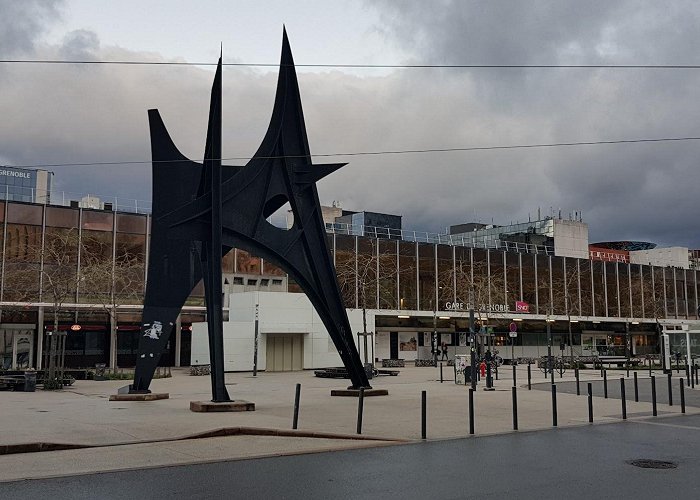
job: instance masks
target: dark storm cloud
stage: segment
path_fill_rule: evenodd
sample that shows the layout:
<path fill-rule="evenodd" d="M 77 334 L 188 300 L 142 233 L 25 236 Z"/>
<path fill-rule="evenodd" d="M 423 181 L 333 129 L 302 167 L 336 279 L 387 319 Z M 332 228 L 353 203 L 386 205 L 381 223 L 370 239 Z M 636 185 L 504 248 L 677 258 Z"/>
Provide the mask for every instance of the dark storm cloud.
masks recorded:
<path fill-rule="evenodd" d="M 509 1 L 471 2 L 461 1 L 443 2 L 380 2 L 384 32 L 401 47 L 412 47 L 415 62 L 461 64 L 700 64 L 700 8 L 696 2 L 523 2 Z M 700 143 L 585 147 L 463 157 L 466 169 L 475 174 L 475 181 L 482 187 L 484 166 L 500 182 L 492 189 L 467 190 L 475 206 L 489 206 L 494 197 L 505 201 L 503 211 L 493 207 L 497 222 L 509 222 L 508 211 L 517 217 L 539 205 L 569 211 L 580 209 L 590 226 L 592 239 L 647 238 L 661 243 L 700 246 L 697 187 L 700 183 L 699 159 Z M 699 70 L 652 70 L 503 69 L 497 70 L 452 70 L 452 78 L 460 78 L 475 90 L 471 97 L 479 103 L 463 121 L 483 122 L 483 130 L 461 140 L 468 144 L 487 142 L 511 144 L 517 136 L 529 142 L 560 142 L 700 135 Z M 458 140 L 447 126 L 441 127 L 447 140 Z M 528 179 L 513 178 L 513 169 L 522 170 Z M 440 192 L 424 192 L 425 197 L 441 199 Z M 522 200 L 518 207 L 512 199 Z"/>
<path fill-rule="evenodd" d="M 380 76 L 349 75 L 339 71 L 300 74 L 299 79 L 312 153 L 328 153 L 700 135 L 700 71 L 604 70 L 429 70 L 402 69 Z M 700 142 L 662 144 L 326 158 L 317 161 L 350 161 L 349 165 L 319 183 L 321 202 L 341 201 L 344 207 L 402 214 L 408 228 L 437 231 L 448 225 L 476 219 L 504 224 L 561 208 L 564 216 L 577 209 L 591 225 L 591 239 L 649 239 L 660 243 L 700 246 L 700 232 L 697 220 Z M 692 3 L 574 2 L 406 2 L 376 3 L 384 22 L 377 28 L 418 62 L 505 64 L 699 63 L 698 7 Z M 146 109 L 158 108 L 182 153 L 196 160 L 202 155 L 213 70 L 193 67 L 61 66 L 14 66 L 0 69 L 0 163 L 23 164 L 103 161 L 147 161 L 150 157 Z M 265 132 L 274 98 L 276 74 L 229 67 L 224 72 L 224 157 L 253 154 Z M 67 191 L 144 199 L 150 198 L 150 165 L 117 165 L 101 167 L 56 167 L 56 184 Z M 83 30 L 68 33 L 59 45 L 37 43 L 42 26 L 25 24 L 26 49 L 36 58 L 82 59 L 163 60 L 159 54 L 129 51 L 101 44 L 97 34 Z M 40 4 L 28 3 L 30 9 L 16 14 L 20 22 Z M 309 60 L 310 55 L 295 51 L 296 61 Z M 302 34 L 289 32 L 292 47 Z M 228 57 L 237 59 L 234 47 Z"/>

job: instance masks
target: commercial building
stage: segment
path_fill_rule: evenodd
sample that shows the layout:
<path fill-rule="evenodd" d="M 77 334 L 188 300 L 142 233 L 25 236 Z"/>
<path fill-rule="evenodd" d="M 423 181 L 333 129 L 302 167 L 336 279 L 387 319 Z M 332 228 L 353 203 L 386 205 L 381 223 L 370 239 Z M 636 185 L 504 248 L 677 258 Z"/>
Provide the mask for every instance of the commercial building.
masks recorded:
<path fill-rule="evenodd" d="M 50 203 L 50 196 L 52 185 L 53 173 L 49 171 L 36 169 L 26 169 L 14 167 L 0 166 L 0 199 L 16 201 L 43 203 Z"/>

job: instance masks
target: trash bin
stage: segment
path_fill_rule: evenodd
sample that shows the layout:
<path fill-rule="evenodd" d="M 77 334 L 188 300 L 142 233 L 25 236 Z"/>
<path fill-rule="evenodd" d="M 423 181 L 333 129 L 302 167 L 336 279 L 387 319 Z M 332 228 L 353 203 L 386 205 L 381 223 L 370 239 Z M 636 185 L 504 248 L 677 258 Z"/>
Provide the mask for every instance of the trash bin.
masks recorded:
<path fill-rule="evenodd" d="M 364 367 L 367 377 L 367 378 L 371 380 L 373 378 L 373 374 L 374 368 L 372 363 L 365 363 Z"/>
<path fill-rule="evenodd" d="M 25 379 L 24 382 L 24 392 L 35 392 L 36 388 L 36 382 L 37 380 L 36 371 L 25 371 L 24 374 Z"/>
<path fill-rule="evenodd" d="M 105 373 L 106 368 L 106 364 L 104 363 L 98 363 L 96 364 L 95 365 L 95 371 L 94 380 L 97 381 L 102 381 L 106 380 Z"/>

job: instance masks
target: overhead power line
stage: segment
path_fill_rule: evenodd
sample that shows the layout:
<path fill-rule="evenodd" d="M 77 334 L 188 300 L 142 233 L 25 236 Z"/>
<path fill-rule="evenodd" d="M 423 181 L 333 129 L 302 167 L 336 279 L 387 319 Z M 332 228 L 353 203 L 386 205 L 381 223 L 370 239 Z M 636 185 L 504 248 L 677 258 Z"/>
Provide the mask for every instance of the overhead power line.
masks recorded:
<path fill-rule="evenodd" d="M 582 146 L 650 143 L 696 141 L 700 140 L 700 136 L 696 137 L 686 137 L 616 140 L 548 143 L 513 145 L 482 146 L 464 147 L 394 150 L 330 153 L 312 154 L 311 157 L 318 158 L 366 156 L 417 154 L 482 151 L 567 147 Z M 55 163 L 19 165 L 4 165 L 8 167 L 25 168 L 45 168 L 95 166 L 128 165 L 151 164 L 152 160 L 143 160 L 141 161 L 107 161 L 72 163 Z M 299 158 L 304 156 L 296 155 L 284 155 L 282 156 L 273 156 L 257 157 L 261 159 Z M 222 157 L 220 161 L 248 161 L 252 157 Z M 173 163 L 181 160 L 156 161 L 155 163 Z"/>
<path fill-rule="evenodd" d="M 432 68 L 443 69 L 556 69 L 560 68 L 579 69 L 700 69 L 700 64 L 550 64 L 331 64 L 327 63 L 311 64 L 296 63 L 295 67 L 318 68 L 383 69 L 428 69 Z M 46 59 L 0 59 L 0 63 L 7 64 L 45 64 L 68 65 L 121 65 L 144 66 L 217 66 L 216 62 L 159 61 L 99 60 L 68 60 Z M 234 62 L 232 63 L 222 63 L 223 66 L 236 67 L 280 67 L 279 63 L 254 63 Z"/>

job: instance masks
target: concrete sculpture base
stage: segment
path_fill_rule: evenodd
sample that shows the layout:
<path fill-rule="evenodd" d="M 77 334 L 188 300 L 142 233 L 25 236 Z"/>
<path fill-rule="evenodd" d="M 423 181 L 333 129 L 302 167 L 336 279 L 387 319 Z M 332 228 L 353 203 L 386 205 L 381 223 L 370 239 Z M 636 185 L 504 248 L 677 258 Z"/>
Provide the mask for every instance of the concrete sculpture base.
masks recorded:
<path fill-rule="evenodd" d="M 339 389 L 331 390 L 331 396 L 355 397 L 359 397 L 360 391 L 359 389 L 350 389 Z M 364 389 L 364 397 L 377 396 L 388 396 L 388 389 L 374 389 Z"/>
<path fill-rule="evenodd" d="M 152 401 L 156 400 L 169 399 L 169 393 L 141 393 L 123 394 L 119 394 L 111 395 L 110 394 L 109 401 Z"/>
<path fill-rule="evenodd" d="M 190 410 L 194 412 L 234 412 L 255 411 L 255 403 L 242 400 L 236 400 L 232 401 L 224 402 L 200 401 L 190 401 Z"/>

